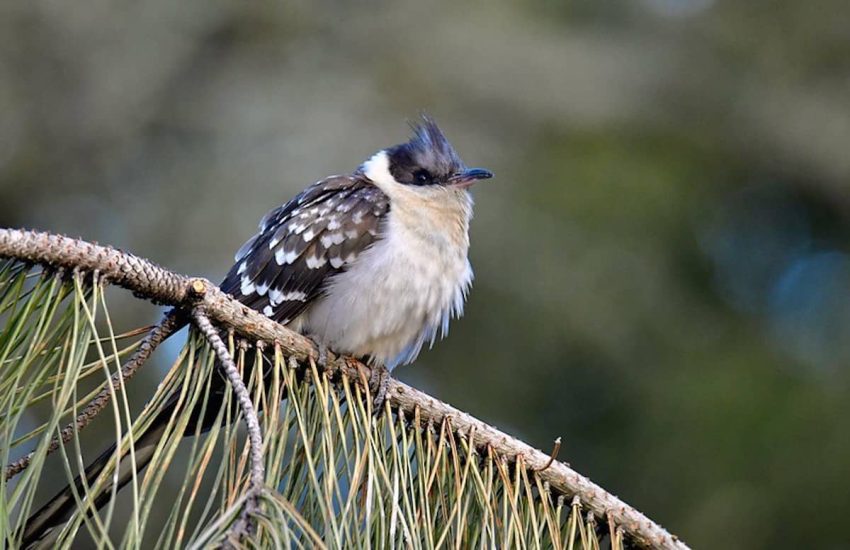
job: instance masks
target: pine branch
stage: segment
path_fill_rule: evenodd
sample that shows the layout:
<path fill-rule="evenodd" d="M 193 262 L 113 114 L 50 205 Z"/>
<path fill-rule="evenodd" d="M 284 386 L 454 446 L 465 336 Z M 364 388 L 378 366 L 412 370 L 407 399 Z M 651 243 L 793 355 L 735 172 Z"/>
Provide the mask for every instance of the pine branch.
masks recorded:
<path fill-rule="evenodd" d="M 319 359 L 319 351 L 311 340 L 280 325 L 229 297 L 208 281 L 176 274 L 136 256 L 112 248 L 47 233 L 0 228 L 0 257 L 13 258 L 43 265 L 98 272 L 110 282 L 152 302 L 186 308 L 202 307 L 209 317 L 250 339 L 276 343 L 283 353 L 302 363 Z M 457 436 L 470 439 L 478 449 L 490 449 L 508 461 L 532 471 L 553 490 L 567 498 L 577 498 L 596 518 L 604 518 L 624 530 L 627 537 L 639 547 L 658 549 L 687 549 L 687 545 L 643 514 L 560 461 L 552 461 L 550 456 L 437 399 L 395 379 L 390 379 L 387 393 L 387 404 L 400 413 L 410 413 L 417 409 L 423 421 L 437 424 L 448 421 Z M 353 379 L 366 389 L 370 368 L 351 357 L 338 357 L 329 353 L 323 367 L 330 375 L 341 374 Z"/>
<path fill-rule="evenodd" d="M 249 393 L 231 356 L 225 344 L 211 323 L 202 307 L 197 307 L 192 310 L 192 316 L 196 326 L 212 346 L 220 362 L 220 367 L 224 372 L 236 395 L 245 418 L 248 430 L 251 455 L 251 487 L 241 519 L 233 528 L 234 534 L 238 539 L 244 534 L 250 533 L 253 529 L 250 517 L 258 509 L 258 499 L 265 485 L 265 476 L 263 458 L 263 443 L 260 423 Z"/>

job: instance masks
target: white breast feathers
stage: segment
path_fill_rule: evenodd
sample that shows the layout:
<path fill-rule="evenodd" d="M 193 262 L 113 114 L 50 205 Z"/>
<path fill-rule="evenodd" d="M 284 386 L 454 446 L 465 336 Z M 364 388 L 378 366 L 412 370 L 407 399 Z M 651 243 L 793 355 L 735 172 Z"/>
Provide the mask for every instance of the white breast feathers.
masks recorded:
<path fill-rule="evenodd" d="M 390 209 L 381 225 L 378 239 L 344 272 L 333 277 L 324 295 L 298 319 L 301 330 L 337 352 L 368 357 L 390 368 L 413 361 L 426 342 L 433 343 L 439 331 L 443 337 L 447 333 L 449 320 L 462 314 L 465 298 L 473 277 L 467 255 L 469 246 L 468 230 L 472 207 L 471 197 L 466 191 L 438 186 L 433 189 L 410 188 L 374 172 L 368 176 L 390 199 Z"/>

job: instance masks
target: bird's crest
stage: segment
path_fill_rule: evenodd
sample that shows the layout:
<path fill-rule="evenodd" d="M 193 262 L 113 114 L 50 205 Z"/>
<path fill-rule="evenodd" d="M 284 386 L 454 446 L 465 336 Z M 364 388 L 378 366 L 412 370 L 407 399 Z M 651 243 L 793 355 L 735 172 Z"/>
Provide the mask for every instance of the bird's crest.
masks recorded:
<path fill-rule="evenodd" d="M 410 155 L 420 166 L 433 167 L 437 173 L 450 174 L 463 169 L 465 165 L 434 119 L 426 114 L 422 114 L 419 121 L 411 123 L 414 135 L 405 145 Z"/>

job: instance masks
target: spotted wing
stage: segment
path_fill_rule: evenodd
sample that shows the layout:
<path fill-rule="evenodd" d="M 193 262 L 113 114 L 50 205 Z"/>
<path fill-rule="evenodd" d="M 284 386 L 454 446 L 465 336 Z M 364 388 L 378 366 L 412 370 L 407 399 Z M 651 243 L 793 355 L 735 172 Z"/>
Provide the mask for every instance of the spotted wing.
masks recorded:
<path fill-rule="evenodd" d="M 315 298 L 321 295 L 329 279 L 342 271 L 378 238 L 379 224 L 389 209 L 389 200 L 379 189 L 357 176 L 333 176 L 311 186 L 287 203 L 269 212 L 260 222 L 259 233 L 243 245 L 236 255 L 236 262 L 221 284 L 222 290 L 252 308 L 283 324 L 293 321 Z"/>

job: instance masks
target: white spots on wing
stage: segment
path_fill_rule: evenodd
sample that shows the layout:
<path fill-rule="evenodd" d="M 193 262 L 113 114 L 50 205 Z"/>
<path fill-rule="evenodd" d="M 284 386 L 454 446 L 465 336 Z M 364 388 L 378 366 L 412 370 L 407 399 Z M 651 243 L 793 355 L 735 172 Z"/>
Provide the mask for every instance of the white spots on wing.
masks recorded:
<path fill-rule="evenodd" d="M 341 226 L 338 215 L 332 215 L 330 218 L 327 229 L 330 231 L 334 231 L 340 228 Z"/>
<path fill-rule="evenodd" d="M 327 233 L 322 235 L 321 239 L 321 243 L 325 248 L 329 248 L 335 244 L 341 244 L 345 240 L 345 236 L 339 232 L 333 233 Z"/>
<path fill-rule="evenodd" d="M 353 223 L 358 224 L 362 223 L 363 217 L 366 213 L 366 211 L 362 210 L 358 210 L 353 213 L 352 219 Z"/>
<path fill-rule="evenodd" d="M 311 255 L 306 258 L 306 263 L 307 267 L 311 269 L 315 269 L 321 267 L 327 263 L 326 257 L 318 257 Z"/>
<path fill-rule="evenodd" d="M 275 260 L 278 265 L 292 264 L 296 260 L 298 256 L 294 250 L 288 251 L 280 247 L 275 253 Z"/>
<path fill-rule="evenodd" d="M 357 253 L 353 251 L 344 257 L 340 256 L 334 256 L 330 258 L 330 263 L 333 268 L 338 269 L 344 266 L 344 265 L 352 263 L 357 257 Z"/>
<path fill-rule="evenodd" d="M 293 291 L 282 294 L 282 301 L 305 301 L 307 298 L 307 294 L 302 291 Z"/>
<path fill-rule="evenodd" d="M 314 230 L 311 228 L 303 232 L 302 236 L 305 242 L 310 242 L 313 238 L 315 235 Z"/>
<path fill-rule="evenodd" d="M 263 308 L 262 312 L 265 316 L 270 317 L 272 316 L 274 312 L 272 307 L 267 305 Z"/>
<path fill-rule="evenodd" d="M 240 275 L 244 273 L 247 267 L 247 263 L 243 261 L 244 262 L 241 262 L 237 270 L 237 274 Z"/>
<path fill-rule="evenodd" d="M 275 307 L 283 302 L 290 301 L 305 301 L 307 297 L 306 293 L 302 291 L 297 291 L 283 292 L 278 289 L 271 289 L 269 292 L 269 299 L 272 306 Z"/>
<path fill-rule="evenodd" d="M 251 294 L 256 290 L 250 278 L 244 275 L 241 280 L 241 285 L 240 290 L 241 294 L 247 296 Z"/>
<path fill-rule="evenodd" d="M 358 231 L 355 229 L 351 229 L 345 232 L 345 237 L 351 239 L 355 239 L 358 235 Z"/>
<path fill-rule="evenodd" d="M 272 288 L 269 292 L 268 296 L 270 303 L 274 306 L 278 305 L 282 300 L 283 293 L 276 288 Z"/>
<path fill-rule="evenodd" d="M 261 283 L 263 284 L 256 285 L 255 287 L 255 291 L 258 295 L 262 296 L 265 295 L 269 288 L 269 284 L 267 283 Z"/>

